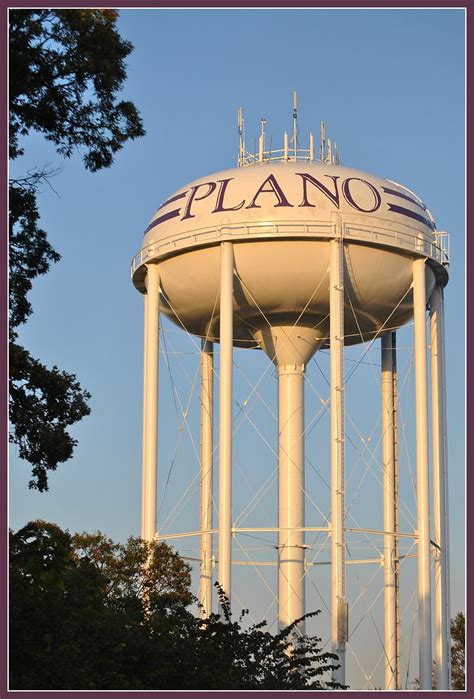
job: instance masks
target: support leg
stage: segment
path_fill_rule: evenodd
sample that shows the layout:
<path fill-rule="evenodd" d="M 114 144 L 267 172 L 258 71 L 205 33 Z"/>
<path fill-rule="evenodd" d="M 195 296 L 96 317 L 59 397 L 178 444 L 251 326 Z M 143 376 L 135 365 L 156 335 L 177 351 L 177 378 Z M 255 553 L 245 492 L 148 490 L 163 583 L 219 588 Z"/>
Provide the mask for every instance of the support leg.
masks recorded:
<path fill-rule="evenodd" d="M 431 689 L 432 656 L 431 643 L 431 601 L 430 556 L 429 497 L 428 421 L 427 396 L 426 324 L 425 259 L 416 259 L 413 264 L 414 337 L 415 345 L 415 377 L 417 488 L 418 555 L 418 603 L 419 625 L 419 663 L 420 689 Z"/>
<path fill-rule="evenodd" d="M 400 663 L 401 653 L 400 620 L 400 568 L 399 521 L 399 471 L 398 448 L 398 382 L 397 359 L 397 336 L 395 330 L 392 334 L 392 359 L 393 401 L 393 427 L 394 449 L 394 525 L 395 535 L 394 540 L 395 562 L 395 610 L 396 648 L 396 685 L 395 689 L 401 689 L 401 667 Z"/>
<path fill-rule="evenodd" d="M 447 480 L 446 447 L 446 388 L 444 358 L 444 337 L 443 292 L 438 285 L 433 292 L 430 301 L 431 360 L 432 438 L 433 467 L 434 539 L 436 545 L 434 569 L 434 629 L 435 639 L 436 685 L 437 690 L 449 690 L 449 629 L 450 621 L 448 611 L 448 580 L 449 572 L 447 566 L 447 508 L 446 485 Z"/>
<path fill-rule="evenodd" d="M 331 538 L 332 602 L 332 651 L 338 655 L 340 667 L 334 672 L 333 680 L 345 684 L 345 646 L 348 636 L 348 608 L 345 598 L 345 546 L 344 523 L 344 363 L 344 308 L 343 243 L 341 238 L 330 241 L 330 384 L 331 406 Z"/>
<path fill-rule="evenodd" d="M 382 423 L 382 460 L 383 482 L 383 527 L 385 532 L 384 539 L 384 619 L 385 673 L 385 689 L 396 689 L 397 671 L 396 630 L 396 574 L 395 529 L 395 480 L 394 397 L 392 333 L 381 336 L 381 363 Z"/>
<path fill-rule="evenodd" d="M 212 527 L 213 476 L 213 343 L 202 339 L 200 360 L 201 364 L 201 411 L 200 478 L 200 500 L 201 556 L 199 599 L 202 606 L 201 613 L 204 618 L 208 617 L 212 611 L 212 535 L 210 531 Z"/>
<path fill-rule="evenodd" d="M 159 335 L 159 273 L 157 264 L 149 264 L 147 268 L 147 275 L 146 279 L 147 291 L 145 301 L 145 341 L 144 364 L 144 407 L 143 430 L 142 475 L 142 519 L 141 538 L 150 541 L 154 539 L 156 531 L 156 498 L 157 476 L 157 430 L 158 408 L 158 369 Z"/>
<path fill-rule="evenodd" d="M 220 405 L 219 428 L 219 521 L 218 548 L 218 581 L 229 599 L 231 598 L 232 527 L 232 396 L 233 328 L 233 248 L 231 242 L 223 242 L 221 246 L 220 314 Z"/>

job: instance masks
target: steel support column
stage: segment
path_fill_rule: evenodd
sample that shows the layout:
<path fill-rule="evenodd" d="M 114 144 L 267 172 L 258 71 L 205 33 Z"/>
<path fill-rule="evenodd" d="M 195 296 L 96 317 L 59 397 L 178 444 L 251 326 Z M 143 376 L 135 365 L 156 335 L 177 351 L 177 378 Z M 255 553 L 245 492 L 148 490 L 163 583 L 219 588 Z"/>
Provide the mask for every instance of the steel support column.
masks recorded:
<path fill-rule="evenodd" d="M 436 672 L 436 688 L 440 690 L 449 690 L 449 647 L 450 623 L 448 598 L 449 578 L 447 551 L 448 546 L 447 531 L 448 507 L 446 490 L 447 482 L 446 439 L 446 387 L 444 345 L 444 319 L 443 292 L 440 286 L 436 286 L 430 298 L 431 362 L 431 393 L 433 476 L 433 502 L 435 555 L 434 568 L 434 628 Z"/>
<path fill-rule="evenodd" d="M 400 558 L 399 515 L 399 471 L 398 448 L 398 382 L 397 359 L 397 335 L 395 331 L 392 334 L 392 359 L 393 401 L 393 426 L 394 448 L 394 526 L 395 536 L 394 540 L 395 562 L 395 618 L 396 640 L 396 690 L 401 689 L 401 669 L 400 665 L 401 651 L 400 624 Z"/>
<path fill-rule="evenodd" d="M 157 477 L 157 430 L 158 408 L 159 324 L 159 273 L 157 264 L 149 264 L 147 267 L 144 321 L 144 364 L 143 437 L 142 460 L 142 504 L 141 537 L 146 540 L 152 541 L 156 533 L 156 499 Z"/>
<path fill-rule="evenodd" d="M 419 665 L 420 689 L 432 689 L 431 609 L 430 550 L 429 493 L 428 419 L 427 396 L 426 319 L 426 289 L 425 260 L 421 258 L 413 261 L 413 297 L 414 319 L 415 369 L 416 433 L 417 492 L 418 565 Z"/>
<path fill-rule="evenodd" d="M 200 401 L 201 405 L 200 476 L 200 521 L 201 537 L 200 556 L 201 560 L 200 575 L 199 600 L 201 604 L 201 616 L 208 617 L 212 611 L 212 535 L 211 531 L 213 522 L 212 512 L 213 498 L 213 343 L 203 339 L 201 343 L 200 365 L 201 369 L 201 380 Z"/>
<path fill-rule="evenodd" d="M 383 483 L 383 528 L 385 532 L 384 539 L 384 638 L 385 660 L 385 689 L 396 689 L 397 679 L 396 616 L 396 576 L 395 525 L 395 446 L 394 397 L 392 333 L 387 333 L 381 337 L 381 383 L 382 405 L 382 461 Z"/>
<path fill-rule="evenodd" d="M 232 528 L 232 443 L 233 357 L 233 247 L 231 242 L 222 242 L 221 247 L 220 306 L 220 366 L 219 441 L 219 499 L 218 566 L 218 581 L 230 601 L 231 595 Z"/>
<path fill-rule="evenodd" d="M 348 608 L 345 598 L 345 580 L 344 481 L 344 275 L 343 260 L 344 252 L 342 236 L 330 241 L 330 387 L 331 409 L 331 561 L 332 583 L 332 651 L 338 655 L 340 667 L 333 674 L 333 680 L 345 685 L 345 645 L 348 638 Z M 340 224 L 335 226 L 340 232 Z"/>

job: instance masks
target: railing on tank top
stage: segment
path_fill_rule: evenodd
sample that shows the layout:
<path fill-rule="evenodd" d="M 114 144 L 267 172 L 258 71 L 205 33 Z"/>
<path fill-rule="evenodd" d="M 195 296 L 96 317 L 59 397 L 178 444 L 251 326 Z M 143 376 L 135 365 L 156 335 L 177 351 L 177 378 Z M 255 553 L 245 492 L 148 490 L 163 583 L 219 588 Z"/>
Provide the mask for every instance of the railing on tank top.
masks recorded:
<path fill-rule="evenodd" d="M 131 271 L 132 276 L 138 268 L 148 260 L 185 249 L 215 244 L 222 240 L 234 240 L 279 238 L 292 237 L 300 239 L 329 239 L 334 237 L 334 224 L 329 222 L 283 221 L 223 224 L 216 226 L 210 226 L 185 232 L 181 234 L 161 238 L 141 250 L 132 260 Z M 360 225 L 346 222 L 343 226 L 343 235 L 344 239 L 399 249 L 425 256 L 446 268 L 449 264 L 450 256 L 449 233 L 442 231 L 423 233 L 415 229 L 410 233 L 379 226 Z"/>

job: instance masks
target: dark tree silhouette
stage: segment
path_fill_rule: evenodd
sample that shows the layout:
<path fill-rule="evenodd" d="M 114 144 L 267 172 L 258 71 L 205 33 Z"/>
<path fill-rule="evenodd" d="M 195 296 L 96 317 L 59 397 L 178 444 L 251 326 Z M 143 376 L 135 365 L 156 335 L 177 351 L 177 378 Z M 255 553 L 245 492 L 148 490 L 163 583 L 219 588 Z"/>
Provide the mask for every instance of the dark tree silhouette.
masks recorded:
<path fill-rule="evenodd" d="M 318 637 L 304 636 L 295 641 L 293 624 L 276 635 L 269 633 L 264 622 L 244 628 L 245 610 L 237 619 L 233 619 L 226 596 L 219 590 L 222 615 L 212 614 L 205 620 L 191 614 L 190 606 L 195 600 L 190 591 L 190 568 L 167 544 L 131 538 L 124 544 L 115 543 L 100 533 L 71 535 L 56 525 L 36 520 L 10 535 L 10 683 L 12 689 L 162 690 L 183 689 L 327 689 L 337 687 L 329 681 L 329 673 L 337 664 L 337 656 L 322 651 Z"/>
<path fill-rule="evenodd" d="M 85 168 L 94 171 L 111 166 L 115 154 L 129 140 L 144 135 L 141 119 L 133 103 L 116 99 L 126 78 L 125 60 L 133 48 L 129 42 L 122 39 L 116 30 L 117 10 L 107 9 L 11 9 L 9 15 L 10 30 L 9 83 L 10 118 L 9 123 L 10 159 L 18 159 L 24 154 L 24 137 L 32 131 L 42 133 L 63 157 L 69 158 L 76 150 L 81 151 Z M 24 177 L 11 179 L 9 184 L 10 226 L 10 440 L 19 446 L 19 456 L 32 464 L 32 477 L 28 485 L 41 491 L 48 490 L 48 472 L 71 457 L 76 443 L 67 428 L 89 414 L 89 393 L 81 388 L 74 375 L 42 364 L 17 343 L 19 326 L 24 323 L 33 311 L 27 295 L 36 276 L 48 273 L 51 263 L 59 262 L 60 256 L 48 242 L 46 233 L 39 225 L 37 192 L 55 173 L 45 169 L 29 171 Z"/>
<path fill-rule="evenodd" d="M 465 615 L 459 611 L 455 618 L 451 622 L 451 637 L 452 641 L 451 652 L 451 684 L 453 690 L 465 690 Z"/>

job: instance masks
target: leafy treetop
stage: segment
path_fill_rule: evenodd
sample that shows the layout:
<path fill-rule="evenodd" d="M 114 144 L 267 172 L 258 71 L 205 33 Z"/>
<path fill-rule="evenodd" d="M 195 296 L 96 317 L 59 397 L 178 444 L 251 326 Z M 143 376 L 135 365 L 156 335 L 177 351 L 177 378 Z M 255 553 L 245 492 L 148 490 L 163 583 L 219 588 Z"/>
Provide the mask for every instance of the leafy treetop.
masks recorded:
<path fill-rule="evenodd" d="M 117 101 L 116 96 L 121 89 L 126 78 L 126 58 L 133 49 L 131 43 L 121 38 L 115 27 L 118 11 L 111 9 L 39 9 L 33 10 L 15 9 L 10 11 L 10 157 L 15 158 L 23 153 L 18 138 L 35 129 L 55 144 L 60 154 L 69 158 L 75 148 L 85 147 L 84 162 L 87 169 L 94 171 L 112 165 L 114 153 L 121 149 L 126 141 L 144 135 L 142 122 L 134 104 L 129 101 Z"/>
<path fill-rule="evenodd" d="M 160 690 L 223 689 L 261 690 L 322 689 L 337 688 L 327 676 L 337 664 L 337 656 L 321 651 L 319 638 L 305 635 L 295 641 L 294 629 L 298 621 L 273 636 L 263 622 L 244 627 L 246 610 L 236 620 L 232 616 L 228 602 L 220 587 L 218 591 L 222 614 L 212 614 L 205 620 L 191 613 L 190 605 L 196 601 L 190 591 L 191 569 L 167 544 L 131 538 L 124 544 L 117 544 L 100 533 L 71 535 L 56 525 L 37 520 L 10 534 L 10 686 L 14 689 Z"/>
<path fill-rule="evenodd" d="M 465 617 L 462 612 L 458 612 L 455 618 L 451 620 L 451 626 L 450 628 L 452 644 L 451 649 L 451 685 L 454 690 L 465 690 Z"/>
<path fill-rule="evenodd" d="M 134 103 L 117 98 L 126 78 L 126 59 L 133 47 L 118 34 L 116 27 L 118 12 L 112 9 L 79 9 L 11 9 L 9 13 L 10 31 L 9 58 L 10 80 L 10 158 L 15 159 L 24 154 L 24 137 L 32 131 L 42 133 L 63 157 L 69 158 L 75 150 L 81 151 L 85 167 L 93 172 L 110 166 L 116 154 L 128 140 L 144 135 L 142 122 Z M 25 322 L 33 311 L 28 295 L 35 277 L 45 274 L 60 257 L 48 241 L 46 231 L 40 227 L 36 193 L 56 173 L 43 169 L 30 171 L 25 177 L 9 179 L 10 233 L 10 441 L 19 447 L 19 456 L 32 464 L 32 477 L 28 486 L 43 491 L 48 490 L 48 472 L 71 457 L 77 443 L 67 429 L 90 413 L 89 403 L 90 394 L 82 389 L 75 376 L 56 367 L 48 368 L 17 343 L 19 326 Z"/>

